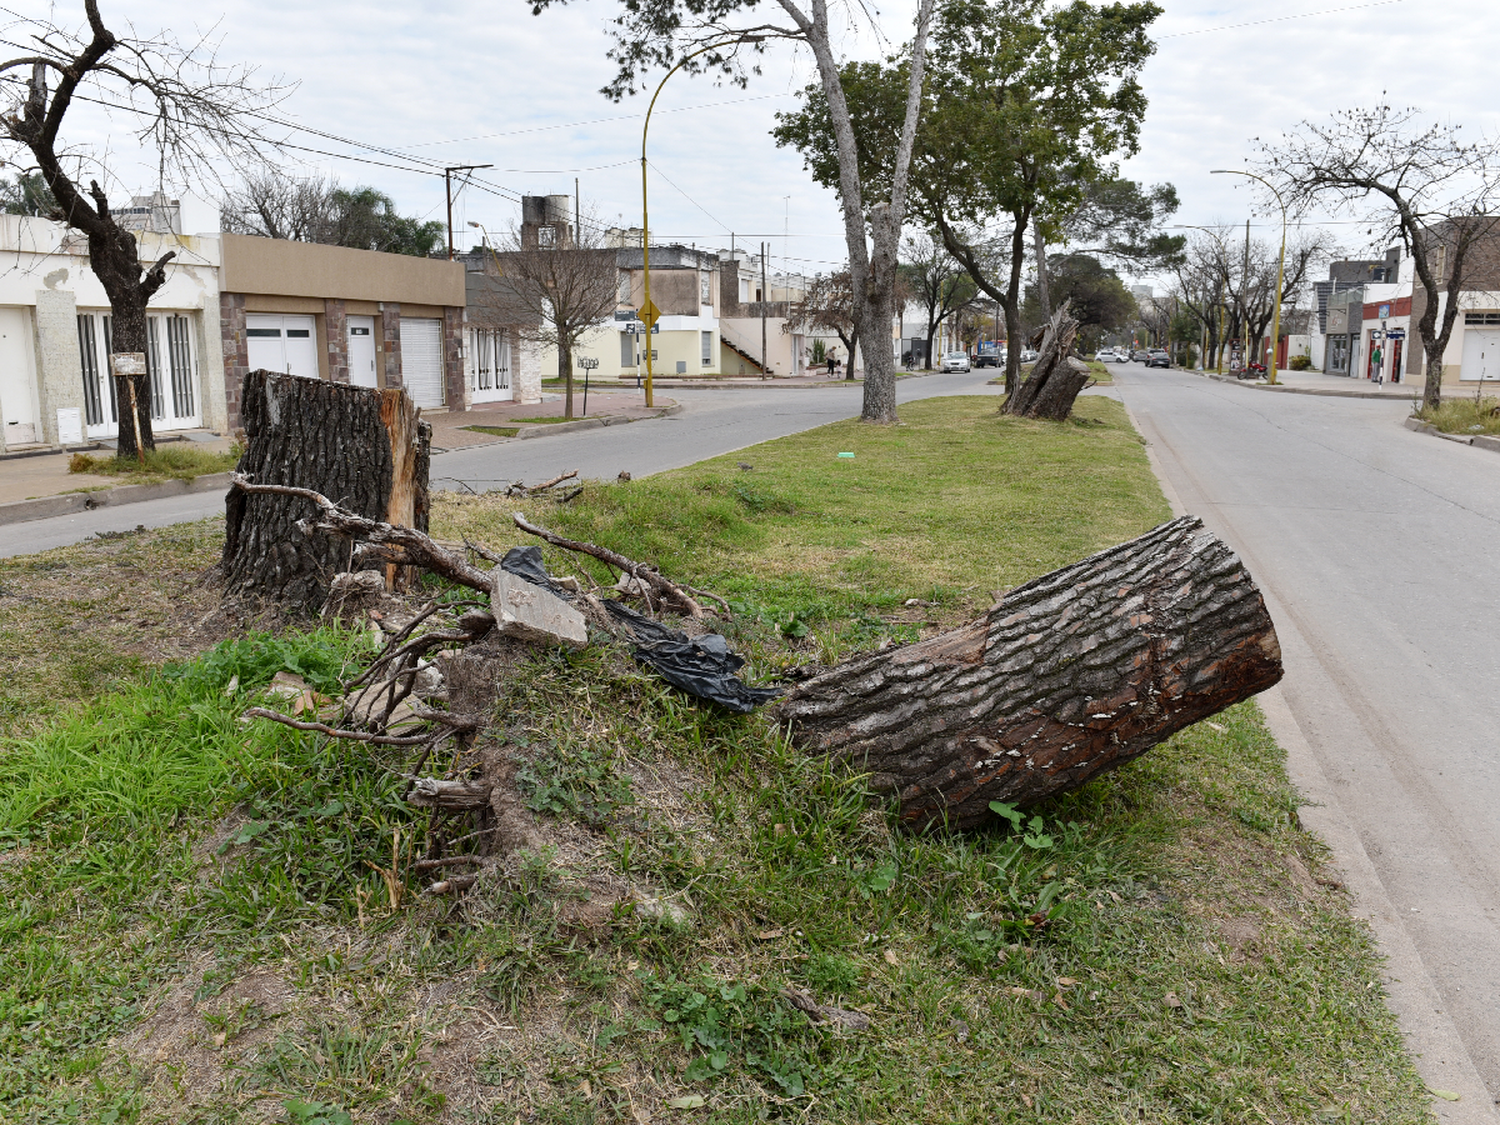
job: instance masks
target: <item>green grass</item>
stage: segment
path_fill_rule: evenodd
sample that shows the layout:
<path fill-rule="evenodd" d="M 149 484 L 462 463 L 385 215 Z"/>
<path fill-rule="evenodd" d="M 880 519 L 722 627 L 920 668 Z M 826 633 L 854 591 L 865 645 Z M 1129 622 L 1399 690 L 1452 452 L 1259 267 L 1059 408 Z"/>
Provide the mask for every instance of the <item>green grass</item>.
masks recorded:
<path fill-rule="evenodd" d="M 190 480 L 198 476 L 226 472 L 235 468 L 241 454 L 239 445 L 222 452 L 204 450 L 188 444 L 178 445 L 163 445 L 145 455 L 144 464 L 134 459 L 76 453 L 69 459 L 69 472 L 122 477 L 129 483 L 153 483 L 171 479 Z"/>
<path fill-rule="evenodd" d="M 471 431 L 504 438 L 514 437 L 519 431 L 519 427 L 506 427 L 473 425 L 462 428 Z"/>
<path fill-rule="evenodd" d="M 1446 398 L 1435 411 L 1423 406 L 1414 413 L 1416 417 L 1435 426 L 1441 432 L 1453 434 L 1500 434 L 1500 399 L 1477 395 L 1462 397 L 1455 395 Z"/>
<path fill-rule="evenodd" d="M 824 1122 L 1424 1122 L 1427 1104 L 1384 1001 L 1368 933 L 1319 875 L 1322 847 L 1299 829 L 1282 756 L 1251 703 L 1183 732 L 1130 766 L 988 832 L 910 836 L 856 773 L 798 753 L 764 715 L 736 716 L 686 700 L 613 648 L 532 652 L 500 679 L 495 743 L 514 755 L 530 837 L 456 907 L 419 895 L 426 823 L 400 802 L 402 758 L 235 719 L 275 670 L 292 670 L 325 689 L 361 648 L 358 634 L 324 631 L 233 639 L 162 673 L 121 676 L 96 699 L 0 745 L 0 1120 L 10 1121 L 583 1122 L 806 1120 Z M 999 589 L 1145 529 L 1166 514 L 1139 444 L 1113 401 L 1085 399 L 1076 422 L 1057 426 L 998 417 L 990 398 L 909 404 L 897 429 L 839 424 L 645 481 L 590 486 L 570 505 L 520 501 L 535 519 L 660 564 L 666 573 L 730 593 L 744 610 L 726 630 L 758 678 L 785 664 L 913 636 L 976 611 Z M 433 515 L 438 536 L 470 535 L 500 549 L 517 540 L 505 502 L 440 496 Z M 790 989 L 869 1018 L 863 1031 L 812 1022 L 786 998 Z M 17 571 L 0 579 L 30 591 L 56 572 Z M 92 549 L 159 551 L 146 536 Z M 577 563 L 548 552 L 555 572 Z"/>

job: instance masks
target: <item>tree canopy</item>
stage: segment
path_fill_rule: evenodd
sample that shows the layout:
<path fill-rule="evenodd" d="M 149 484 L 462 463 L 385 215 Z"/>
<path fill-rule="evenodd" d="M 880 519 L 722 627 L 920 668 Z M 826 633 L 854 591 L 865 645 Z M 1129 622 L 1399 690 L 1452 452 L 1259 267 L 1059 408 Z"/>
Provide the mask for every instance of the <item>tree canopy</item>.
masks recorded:
<path fill-rule="evenodd" d="M 300 179 L 267 172 L 249 176 L 241 187 L 229 193 L 220 211 L 224 229 L 233 233 L 320 243 L 425 257 L 435 255 L 444 245 L 445 227 L 441 222 L 399 215 L 394 199 L 370 186 L 340 187 L 335 182 L 318 178 Z"/>
<path fill-rule="evenodd" d="M 1155 47 L 1146 32 L 1162 10 L 1152 2 L 1095 5 L 1079 0 L 1054 8 L 1039 0 L 942 0 L 935 12 L 930 69 L 912 163 L 911 191 L 913 215 L 935 231 L 976 284 L 1004 307 L 1011 343 L 1006 382 L 1012 386 L 1019 366 L 1021 277 L 1028 232 L 1036 219 L 1049 240 L 1060 240 L 1064 222 L 1085 203 L 1088 186 L 1112 176 L 1112 159 L 1136 152 L 1146 105 L 1138 74 Z M 907 77 L 905 61 L 895 57 L 883 63 L 849 62 L 839 72 L 855 128 L 861 182 L 879 185 L 895 149 L 895 110 Z M 798 148 L 816 181 L 839 189 L 829 156 L 831 119 L 820 87 L 807 87 L 801 109 L 781 115 L 773 135 L 780 144 Z"/>
<path fill-rule="evenodd" d="M 1059 308 L 1064 301 L 1069 301 L 1069 313 L 1079 323 L 1079 337 L 1086 351 L 1093 351 L 1102 337 L 1127 327 L 1138 315 L 1136 300 L 1116 274 L 1091 255 L 1076 253 L 1054 257 L 1050 264 L 1051 299 Z M 1027 321 L 1038 324 L 1042 319 L 1035 289 L 1028 287 Z"/>

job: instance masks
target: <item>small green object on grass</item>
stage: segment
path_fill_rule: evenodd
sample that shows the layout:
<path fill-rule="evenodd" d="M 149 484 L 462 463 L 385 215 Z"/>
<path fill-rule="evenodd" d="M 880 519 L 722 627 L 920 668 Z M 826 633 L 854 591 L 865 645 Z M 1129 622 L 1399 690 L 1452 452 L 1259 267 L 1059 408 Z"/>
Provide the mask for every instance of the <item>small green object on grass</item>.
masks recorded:
<path fill-rule="evenodd" d="M 836 457 L 843 458 L 848 458 L 852 459 L 856 455 L 852 452 L 839 452 Z"/>

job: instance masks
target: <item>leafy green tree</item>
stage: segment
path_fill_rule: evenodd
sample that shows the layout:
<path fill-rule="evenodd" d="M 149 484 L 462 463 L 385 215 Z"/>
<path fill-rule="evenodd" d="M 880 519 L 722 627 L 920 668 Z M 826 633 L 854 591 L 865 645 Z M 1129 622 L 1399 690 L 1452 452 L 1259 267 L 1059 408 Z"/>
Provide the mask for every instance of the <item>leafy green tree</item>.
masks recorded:
<path fill-rule="evenodd" d="M 1170 267 L 1182 257 L 1187 241 L 1184 235 L 1172 235 L 1160 228 L 1178 210 L 1180 203 L 1175 187 L 1169 182 L 1148 187 L 1128 179 L 1110 176 L 1083 185 L 1081 199 L 1076 209 L 1058 224 L 1070 252 L 1088 254 L 1104 261 L 1148 270 Z"/>
<path fill-rule="evenodd" d="M 1112 158 L 1136 153 L 1146 102 L 1137 77 L 1155 48 L 1146 31 L 1162 10 L 1152 2 L 1093 5 L 1082 0 L 1051 8 L 1042 0 L 943 0 L 936 13 L 925 103 L 912 161 L 911 188 L 913 214 L 934 230 L 978 287 L 1001 304 L 1008 328 L 1007 387 L 1013 390 L 1020 370 L 1022 270 L 1032 223 L 1040 223 L 1044 239 L 1059 240 L 1063 222 L 1083 204 L 1086 186 L 1112 174 Z M 855 131 L 861 182 L 879 183 L 895 152 L 894 109 L 908 74 L 903 59 L 884 63 L 849 63 L 839 73 Z M 831 119 L 820 88 L 808 87 L 799 111 L 781 115 L 773 134 L 779 143 L 798 148 L 817 182 L 838 188 L 828 156 Z"/>
<path fill-rule="evenodd" d="M 10 179 L 0 178 L 0 213 L 15 215 L 53 217 L 59 213 L 56 201 L 40 172 L 21 173 Z"/>
<path fill-rule="evenodd" d="M 1085 351 L 1094 351 L 1103 337 L 1126 327 L 1138 317 L 1136 300 L 1118 276 L 1092 256 L 1083 253 L 1058 256 L 1051 263 L 1052 298 L 1059 307 L 1065 301 L 1070 302 L 1069 312 L 1079 323 L 1079 341 Z M 1029 286 L 1024 314 L 1029 323 L 1040 324 L 1043 318 L 1037 285 Z"/>
<path fill-rule="evenodd" d="M 443 223 L 399 215 L 394 200 L 370 186 L 335 190 L 330 193 L 330 226 L 328 237 L 317 239 L 341 246 L 426 257 L 434 255 L 444 243 L 445 229 Z"/>

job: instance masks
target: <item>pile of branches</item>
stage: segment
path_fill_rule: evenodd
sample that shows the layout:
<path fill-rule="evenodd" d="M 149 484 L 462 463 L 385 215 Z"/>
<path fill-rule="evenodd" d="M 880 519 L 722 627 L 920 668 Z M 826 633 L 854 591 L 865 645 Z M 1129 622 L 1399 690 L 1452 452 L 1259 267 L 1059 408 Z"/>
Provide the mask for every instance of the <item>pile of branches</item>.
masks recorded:
<path fill-rule="evenodd" d="M 404 624 L 392 624 L 395 614 L 383 615 L 385 639 L 379 654 L 364 670 L 344 684 L 342 699 L 307 717 L 299 703 L 291 713 L 264 706 L 251 707 L 244 715 L 335 739 L 408 750 L 411 762 L 402 772 L 405 802 L 428 813 L 428 848 L 412 867 L 438 877 L 424 889 L 428 895 L 450 895 L 472 886 L 484 870 L 505 857 L 506 817 L 513 817 L 515 800 L 506 783 L 515 766 L 503 749 L 484 744 L 491 721 L 489 696 L 465 700 L 445 672 L 467 648 L 500 640 L 496 614 L 490 600 L 500 567 L 479 566 L 469 556 L 499 565 L 503 559 L 478 545 L 450 548 L 415 529 L 388 524 L 352 513 L 314 490 L 258 483 L 235 473 L 232 486 L 251 494 L 278 494 L 312 501 L 318 514 L 295 524 L 302 535 L 335 535 L 351 540 L 351 570 L 333 579 L 327 611 L 347 611 L 363 600 L 384 595 L 386 567 L 420 567 L 486 597 L 425 602 Z M 594 558 L 619 574 L 618 585 L 604 588 L 587 576 L 541 579 L 573 603 L 592 626 L 621 641 L 640 642 L 643 627 L 688 639 L 630 610 L 621 610 L 613 598 L 632 597 L 651 615 L 672 614 L 703 624 L 710 613 L 729 618 L 729 605 L 720 597 L 667 578 L 656 568 L 598 546 L 565 538 L 534 524 L 517 511 L 513 516 L 516 527 L 554 546 Z"/>

